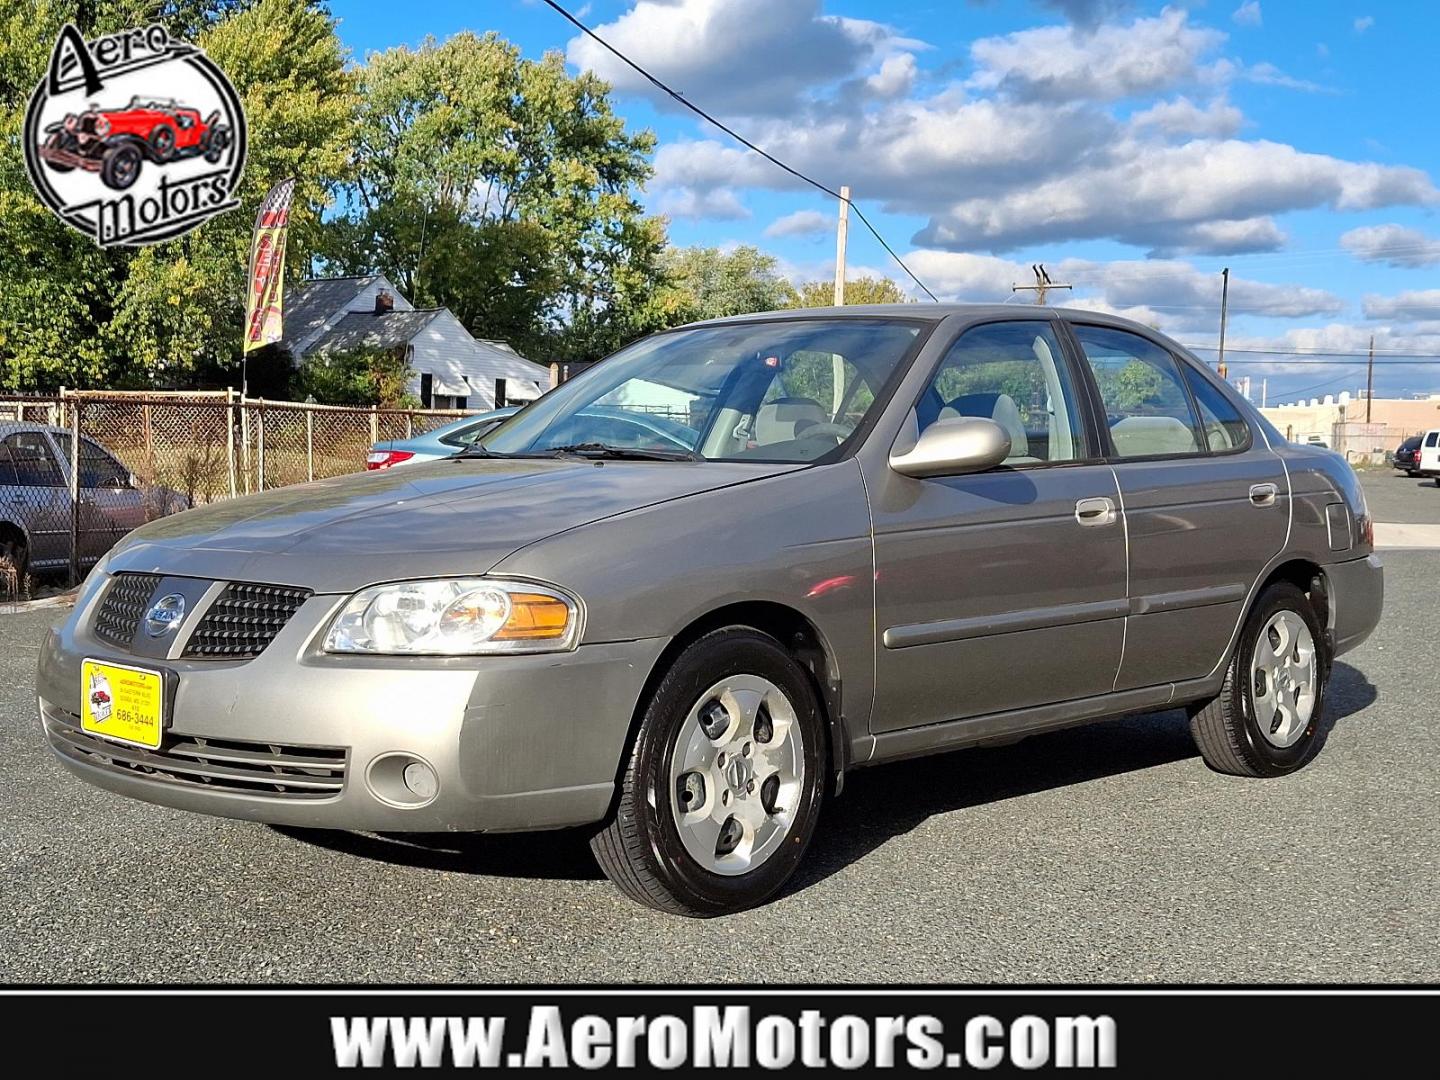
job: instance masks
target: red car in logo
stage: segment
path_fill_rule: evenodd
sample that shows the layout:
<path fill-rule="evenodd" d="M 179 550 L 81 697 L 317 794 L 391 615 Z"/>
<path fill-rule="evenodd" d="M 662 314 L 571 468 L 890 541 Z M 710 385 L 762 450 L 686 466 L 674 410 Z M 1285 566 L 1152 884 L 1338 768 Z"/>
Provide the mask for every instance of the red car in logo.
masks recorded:
<path fill-rule="evenodd" d="M 218 110 L 202 120 L 198 111 L 173 102 L 136 97 L 123 109 L 92 108 L 79 115 L 71 114 L 46 129 L 47 137 L 38 153 L 53 170 L 64 173 L 78 167 L 98 174 L 103 183 L 114 190 L 124 190 L 134 183 L 145 159 L 159 165 L 202 155 L 210 164 L 218 163 L 230 141 L 230 129 L 220 123 Z"/>

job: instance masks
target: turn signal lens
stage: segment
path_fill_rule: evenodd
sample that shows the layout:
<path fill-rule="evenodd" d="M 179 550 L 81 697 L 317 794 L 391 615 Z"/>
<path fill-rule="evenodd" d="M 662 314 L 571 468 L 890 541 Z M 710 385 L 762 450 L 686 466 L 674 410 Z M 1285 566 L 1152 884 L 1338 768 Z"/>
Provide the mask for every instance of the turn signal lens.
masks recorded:
<path fill-rule="evenodd" d="M 564 638 L 569 621 L 569 606 L 563 601 L 554 596 L 530 593 L 510 594 L 510 613 L 504 624 L 494 636 L 494 640 L 543 640 Z"/>

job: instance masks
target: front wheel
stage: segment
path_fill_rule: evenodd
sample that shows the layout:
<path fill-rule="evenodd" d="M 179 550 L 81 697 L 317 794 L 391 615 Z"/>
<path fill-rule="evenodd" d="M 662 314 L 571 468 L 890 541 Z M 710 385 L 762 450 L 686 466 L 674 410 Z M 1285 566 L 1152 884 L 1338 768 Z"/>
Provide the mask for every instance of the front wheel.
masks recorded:
<path fill-rule="evenodd" d="M 825 730 L 811 677 L 772 637 L 746 627 L 728 627 L 703 636 L 679 655 L 647 701 L 621 785 L 619 800 L 612 818 L 590 843 L 597 860 L 608 877 L 632 900 L 674 914 L 708 918 L 763 904 L 785 884 L 801 860 L 816 827 L 825 788 Z"/>
<path fill-rule="evenodd" d="M 124 190 L 132 186 L 139 174 L 142 162 L 141 152 L 132 144 L 127 142 L 111 146 L 103 155 L 100 176 L 103 183 L 115 190 Z"/>
<path fill-rule="evenodd" d="M 1252 777 L 1275 777 L 1303 768 L 1319 748 L 1320 723 L 1331 660 L 1325 634 L 1308 597 L 1292 583 L 1278 582 L 1265 588 L 1247 619 L 1218 696 L 1191 709 L 1190 724 L 1195 741 L 1206 764 L 1219 772 Z"/>

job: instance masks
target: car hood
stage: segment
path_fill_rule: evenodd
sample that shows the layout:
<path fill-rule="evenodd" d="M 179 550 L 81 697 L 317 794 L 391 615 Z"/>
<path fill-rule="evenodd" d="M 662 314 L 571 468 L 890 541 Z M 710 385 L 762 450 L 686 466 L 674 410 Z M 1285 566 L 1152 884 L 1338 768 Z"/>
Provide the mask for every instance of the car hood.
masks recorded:
<path fill-rule="evenodd" d="M 335 478 L 213 504 L 152 522 L 130 534 L 111 555 L 107 569 L 292 585 L 320 592 L 347 592 L 378 582 L 403 578 L 485 573 L 510 553 L 545 537 L 624 512 L 793 470 L 804 466 L 760 463 L 485 459 L 448 459 L 420 465 Z"/>

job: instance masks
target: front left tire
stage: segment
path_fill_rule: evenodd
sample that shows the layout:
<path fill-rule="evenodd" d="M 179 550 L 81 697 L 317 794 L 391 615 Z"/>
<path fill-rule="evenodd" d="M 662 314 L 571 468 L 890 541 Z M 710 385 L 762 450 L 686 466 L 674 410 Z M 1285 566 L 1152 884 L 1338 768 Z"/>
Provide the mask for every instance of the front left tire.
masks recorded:
<path fill-rule="evenodd" d="M 825 791 L 826 732 L 811 675 L 773 638 L 749 627 L 719 628 L 699 639 L 678 655 L 646 701 L 612 816 L 590 844 L 605 875 L 629 898 L 660 911 L 693 917 L 712 917 L 751 908 L 772 898 L 792 876 L 813 837 Z"/>
<path fill-rule="evenodd" d="M 115 190 L 124 190 L 132 186 L 140 173 L 142 158 L 140 150 L 134 145 L 128 142 L 122 142 L 107 149 L 102 158 L 100 176 L 103 183 Z"/>

